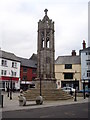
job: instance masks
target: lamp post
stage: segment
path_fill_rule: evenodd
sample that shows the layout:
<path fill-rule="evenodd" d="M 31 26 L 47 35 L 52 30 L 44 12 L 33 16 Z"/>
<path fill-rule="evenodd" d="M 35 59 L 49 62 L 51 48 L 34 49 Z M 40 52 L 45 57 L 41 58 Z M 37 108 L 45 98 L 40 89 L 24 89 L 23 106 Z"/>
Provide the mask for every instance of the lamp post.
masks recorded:
<path fill-rule="evenodd" d="M 9 81 L 8 83 L 7 89 L 8 95 L 9 98 Z"/>
<path fill-rule="evenodd" d="M 76 86 L 76 78 L 75 81 L 75 97 L 74 101 L 77 101 L 77 97 Z"/>
<path fill-rule="evenodd" d="M 85 98 L 85 80 L 83 80 L 83 90 L 84 100 Z"/>
<path fill-rule="evenodd" d="M 10 87 L 10 100 L 12 100 L 12 78 L 11 76 Z"/>
<path fill-rule="evenodd" d="M 41 87 L 41 75 L 40 78 L 40 96 L 42 96 Z"/>

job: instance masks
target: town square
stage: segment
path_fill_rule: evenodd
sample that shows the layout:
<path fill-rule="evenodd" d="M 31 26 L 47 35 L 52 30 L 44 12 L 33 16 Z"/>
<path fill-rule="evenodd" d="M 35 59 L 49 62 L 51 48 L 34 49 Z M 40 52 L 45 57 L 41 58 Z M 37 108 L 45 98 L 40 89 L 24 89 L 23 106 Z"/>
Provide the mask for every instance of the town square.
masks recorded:
<path fill-rule="evenodd" d="M 90 107 L 89 103 L 90 95 L 90 40 L 90 22 L 89 24 L 90 18 L 90 2 L 85 0 L 77 2 L 71 2 L 71 0 L 65 1 L 59 1 L 60 3 L 53 1 L 48 3 L 44 1 L 45 4 L 40 0 L 38 4 L 31 1 L 22 2 L 21 0 L 12 2 L 13 1 L 9 0 L 9 3 L 5 4 L 4 1 L 0 3 L 5 6 L 3 7 L 9 8 L 7 12 L 17 13 L 19 15 L 25 14 L 25 16 L 17 16 L 22 18 L 18 19 L 16 17 L 17 24 L 15 25 L 12 21 L 10 27 L 11 28 L 4 28 L 4 22 L 7 26 L 9 22 L 5 23 L 6 20 L 3 16 L 0 23 L 2 29 L 0 29 L 0 36 L 1 40 L 0 45 L 0 117 L 2 120 L 6 118 L 49 118 L 89 118 L 89 113 Z M 77 8 L 81 6 L 80 12 L 83 7 L 85 8 L 84 3 L 88 11 L 86 13 L 83 10 L 81 14 L 86 15 L 87 13 L 87 17 L 85 21 L 80 18 L 81 22 L 76 26 L 73 24 L 75 36 L 72 29 L 68 35 L 67 34 L 69 31 L 66 26 L 71 27 L 73 25 L 67 26 L 72 23 L 69 23 L 67 18 L 62 20 L 65 11 L 59 13 L 59 4 L 62 10 L 66 10 L 68 7 L 73 10 L 71 6 L 77 6 Z M 29 17 L 30 10 L 34 19 L 30 19 L 30 27 L 26 19 L 28 17 Z M 31 3 L 36 6 L 39 4 L 44 7 L 39 8 L 31 9 Z M 27 28 L 32 27 L 32 32 L 25 31 L 24 27 Z M 59 22 L 53 19 L 55 15 L 58 19 L 60 16 Z M 2 11 L 1 15 L 7 11 L 1 7 Z M 69 20 L 73 20 L 75 24 L 77 20 L 72 18 Z M 79 14 L 75 8 L 75 15 Z M 65 22 L 60 23 L 60 19 L 62 21 L 64 20 L 68 22 Z M 14 32 L 8 32 L 12 29 L 14 28 Z M 12 4 L 16 6 L 16 8 L 12 8 Z M 85 23 L 88 27 L 88 32 L 86 28 Z M 82 33 L 81 37 L 79 36 L 79 32 Z M 84 23 L 87 19 L 88 17 L 88 22 Z M 34 28 L 33 27 L 33 23 L 36 24 Z M 62 33 L 64 29 L 66 32 Z M 74 39 L 76 35 L 77 40 Z M 62 39 L 58 36 L 61 35 Z M 37 14 L 33 14 L 34 11 Z M 61 24 L 65 23 L 64 26 Z M 77 26 L 78 29 L 74 28 Z M 52 12 L 54 14 L 49 14 Z M 21 26 L 23 22 L 23 27 Z M 58 9 L 58 13 L 56 12 Z M 50 3 L 52 4 L 49 6 Z M 45 7 L 46 4 L 48 5 Z M 13 10 L 15 11 L 8 11 Z M 12 16 L 15 17 L 15 15 Z M 69 18 L 69 16 L 66 17 Z M 79 19 L 79 17 L 76 18 Z"/>

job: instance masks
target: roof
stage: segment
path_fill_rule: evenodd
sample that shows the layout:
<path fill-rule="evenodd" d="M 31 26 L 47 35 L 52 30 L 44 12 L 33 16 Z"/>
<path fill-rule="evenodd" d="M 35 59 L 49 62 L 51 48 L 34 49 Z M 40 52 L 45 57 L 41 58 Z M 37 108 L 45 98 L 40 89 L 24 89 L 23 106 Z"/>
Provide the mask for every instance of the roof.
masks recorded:
<path fill-rule="evenodd" d="M 35 54 L 33 53 L 31 57 L 28 59 L 32 60 L 37 61 L 37 54 Z"/>
<path fill-rule="evenodd" d="M 20 58 L 19 60 L 18 58 L 15 54 L 8 52 L 0 50 L 0 58 L 9 59 L 9 60 L 18 61 L 20 62 Z"/>
<path fill-rule="evenodd" d="M 81 63 L 81 59 L 80 56 L 58 56 L 58 57 L 55 62 L 55 64 L 80 64 Z"/>
<path fill-rule="evenodd" d="M 21 60 L 21 66 L 29 67 L 36 68 L 37 68 L 37 62 L 36 61 L 24 58 L 17 57 Z"/>
<path fill-rule="evenodd" d="M 90 49 L 90 47 L 86 47 L 88 48 L 81 49 L 80 52 L 83 51 L 89 51 Z"/>

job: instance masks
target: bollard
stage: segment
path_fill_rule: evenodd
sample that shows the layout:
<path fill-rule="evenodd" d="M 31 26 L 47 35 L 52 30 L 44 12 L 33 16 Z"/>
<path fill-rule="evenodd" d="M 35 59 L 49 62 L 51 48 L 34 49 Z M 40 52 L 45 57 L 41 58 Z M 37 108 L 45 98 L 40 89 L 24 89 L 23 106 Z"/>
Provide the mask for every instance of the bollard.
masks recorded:
<path fill-rule="evenodd" d="M 36 104 L 39 105 L 43 104 L 43 97 L 42 96 L 38 96 L 37 98 L 36 96 Z"/>
<path fill-rule="evenodd" d="M 26 104 L 26 98 L 23 96 L 19 96 L 19 106 L 25 106 Z"/>
<path fill-rule="evenodd" d="M 0 95 L 0 100 L 1 108 L 3 108 L 3 95 Z"/>
<path fill-rule="evenodd" d="M 3 108 L 3 95 L 1 95 L 2 97 L 2 103 L 1 107 Z"/>

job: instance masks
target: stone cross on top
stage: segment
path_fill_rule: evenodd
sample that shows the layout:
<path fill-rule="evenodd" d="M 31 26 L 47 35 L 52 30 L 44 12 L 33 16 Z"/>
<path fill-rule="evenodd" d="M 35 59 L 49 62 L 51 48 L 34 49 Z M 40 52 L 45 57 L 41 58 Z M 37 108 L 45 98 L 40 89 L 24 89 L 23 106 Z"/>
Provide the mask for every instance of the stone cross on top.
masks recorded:
<path fill-rule="evenodd" d="M 46 9 L 44 10 L 45 14 L 46 16 L 48 11 L 47 9 Z"/>

